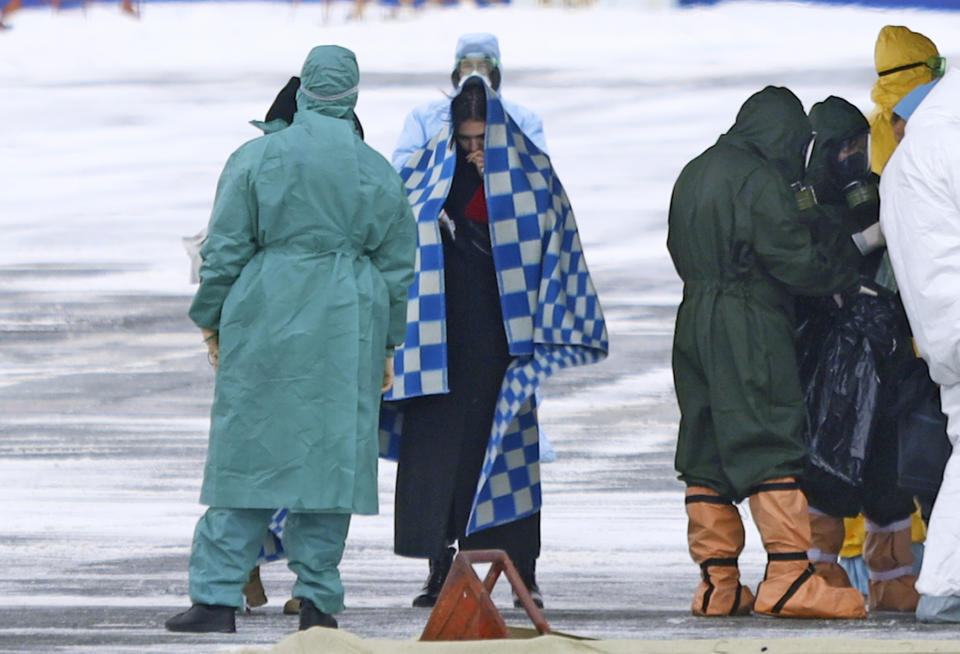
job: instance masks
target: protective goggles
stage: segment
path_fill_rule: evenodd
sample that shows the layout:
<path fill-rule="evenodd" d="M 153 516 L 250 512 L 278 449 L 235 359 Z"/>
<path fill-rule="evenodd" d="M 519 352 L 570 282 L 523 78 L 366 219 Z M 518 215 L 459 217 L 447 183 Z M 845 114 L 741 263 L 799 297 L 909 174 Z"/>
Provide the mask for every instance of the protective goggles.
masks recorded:
<path fill-rule="evenodd" d="M 835 147 L 834 163 L 835 171 L 845 180 L 857 179 L 869 173 L 870 150 L 869 131 L 866 131 L 837 143 Z"/>
<path fill-rule="evenodd" d="M 932 55 L 923 61 L 907 64 L 886 70 L 878 72 L 878 77 L 881 77 L 913 68 L 922 66 L 926 66 L 930 69 L 932 77 L 935 79 L 942 77 L 946 71 L 946 58 L 939 55 Z"/>
<path fill-rule="evenodd" d="M 469 55 L 462 58 L 457 61 L 457 69 L 462 76 L 468 75 L 472 73 L 478 73 L 482 75 L 489 75 L 493 69 L 499 65 L 496 59 L 484 55 L 474 56 Z"/>

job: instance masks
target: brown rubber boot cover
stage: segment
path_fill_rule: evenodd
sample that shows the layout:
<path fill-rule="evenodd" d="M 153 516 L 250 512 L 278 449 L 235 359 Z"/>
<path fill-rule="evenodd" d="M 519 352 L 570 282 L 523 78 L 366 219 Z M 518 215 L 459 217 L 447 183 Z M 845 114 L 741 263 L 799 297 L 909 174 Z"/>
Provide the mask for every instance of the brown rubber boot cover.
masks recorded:
<path fill-rule="evenodd" d="M 248 581 L 243 588 L 243 594 L 249 607 L 254 608 L 265 605 L 268 601 L 260 577 L 260 569 L 259 566 L 253 568 Z"/>
<path fill-rule="evenodd" d="M 837 560 L 842 547 L 845 533 L 843 519 L 811 511 L 809 515 L 811 532 L 811 549 L 820 551 L 821 559 L 829 558 L 830 560 L 813 560 L 816 573 L 826 579 L 829 585 L 843 588 L 851 586 L 847 573 L 839 564 Z"/>
<path fill-rule="evenodd" d="M 911 531 L 908 525 L 907 528 L 891 532 L 879 532 L 867 530 L 864 541 L 863 558 L 870 574 L 869 587 L 869 606 L 871 610 L 906 612 L 914 612 L 920 597 L 914 587 L 917 577 L 911 573 L 914 559 L 911 547 Z M 886 579 L 883 575 L 899 569 L 909 572 Z M 874 579 L 875 575 L 881 579 Z"/>
<path fill-rule="evenodd" d="M 691 609 L 694 615 L 711 616 L 748 615 L 753 603 L 753 594 L 748 588 L 741 586 L 739 571 L 736 561 L 744 546 L 745 535 L 742 522 L 736 507 L 722 500 L 717 492 L 705 487 L 693 486 L 687 488 L 688 540 L 691 557 L 701 568 L 704 579 L 696 590 Z M 712 560 L 719 561 L 720 565 L 707 565 L 705 571 L 701 565 Z"/>
<path fill-rule="evenodd" d="M 818 561 L 814 563 L 814 569 L 816 574 L 824 579 L 830 586 L 840 588 L 852 588 L 849 577 L 844 569 L 839 563 Z"/>
<path fill-rule="evenodd" d="M 764 581 L 759 585 L 754 607 L 755 612 L 773 616 L 803 618 L 862 618 L 866 616 L 863 596 L 854 588 L 834 588 L 822 578 L 812 572 L 812 567 L 806 557 L 811 540 L 807 500 L 792 478 L 767 480 L 750 498 L 749 504 L 769 558 Z M 797 558 L 789 560 L 778 560 L 770 554 Z M 764 489 L 769 484 L 779 485 Z"/>

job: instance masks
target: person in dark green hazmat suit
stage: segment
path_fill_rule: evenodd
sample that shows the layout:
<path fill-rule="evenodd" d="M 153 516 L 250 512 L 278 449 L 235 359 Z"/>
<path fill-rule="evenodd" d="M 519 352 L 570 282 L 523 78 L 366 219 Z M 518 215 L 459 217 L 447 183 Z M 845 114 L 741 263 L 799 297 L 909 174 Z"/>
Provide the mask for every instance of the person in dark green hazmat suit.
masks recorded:
<path fill-rule="evenodd" d="M 882 259 L 884 242 L 879 227 L 879 177 L 869 170 L 869 125 L 860 110 L 842 98 L 832 96 L 814 104 L 809 113 L 809 118 L 816 137 L 803 178 L 803 190 L 796 195 L 801 218 L 811 229 L 816 243 L 825 245 L 859 272 L 862 278 L 874 278 Z"/>
<path fill-rule="evenodd" d="M 836 434 L 832 414 L 820 421 L 821 412 L 811 408 L 811 432 L 823 429 L 826 433 L 811 433 L 823 446 L 810 445 L 817 453 L 801 484 L 809 502 L 812 540 L 810 555 L 816 570 L 834 586 L 851 586 L 847 574 L 837 561 L 844 539 L 843 517 L 854 517 L 862 510 L 866 518 L 863 555 L 869 577 L 868 605 L 871 610 L 915 611 L 919 596 L 914 588 L 913 555 L 911 548 L 911 515 L 915 509 L 913 496 L 897 486 L 897 435 L 895 419 L 881 411 L 884 397 L 896 398 L 898 370 L 903 370 L 904 359 L 916 361 L 913 350 L 903 347 L 911 337 L 904 312 L 893 292 L 873 296 L 861 295 L 840 307 L 825 298 L 798 298 L 798 352 L 802 360 L 817 362 L 827 360 L 817 354 L 824 336 L 816 326 L 820 320 L 844 330 L 846 344 L 854 333 L 870 348 L 865 362 L 874 367 L 880 383 L 877 397 L 868 393 L 862 406 L 856 406 L 857 418 L 870 424 L 860 479 L 834 472 L 845 468 L 832 458 L 842 451 L 835 442 L 848 434 Z M 815 240 L 828 245 L 867 279 L 875 279 L 885 250 L 879 223 L 878 177 L 869 168 L 870 125 L 859 109 L 840 97 L 831 96 L 811 107 L 809 118 L 817 136 L 798 201 L 802 218 L 810 224 Z M 805 386 L 822 382 L 810 365 L 801 365 L 801 377 Z M 816 392 L 811 399 L 818 401 L 823 397 Z"/>
<path fill-rule="evenodd" d="M 814 134 L 801 102 L 786 88 L 769 86 L 746 99 L 732 128 L 712 146 L 685 166 L 674 185 L 669 212 L 668 250 L 684 286 L 676 323 L 673 351 L 674 382 L 681 414 L 675 465 L 687 487 L 688 538 L 692 559 L 701 566 L 702 580 L 695 593 L 691 611 L 700 616 L 742 615 L 751 612 L 784 617 L 852 618 L 866 616 L 862 595 L 852 588 L 831 588 L 806 559 L 811 540 L 807 503 L 798 483 L 807 453 L 803 438 L 805 412 L 794 347 L 793 303 L 795 294 L 827 295 L 857 290 L 858 273 L 813 244 L 809 228 L 801 222 L 790 185 L 803 177 L 806 152 Z M 755 597 L 740 581 L 737 559 L 744 546 L 744 529 L 735 503 L 747 497 L 768 555 L 768 565 Z"/>

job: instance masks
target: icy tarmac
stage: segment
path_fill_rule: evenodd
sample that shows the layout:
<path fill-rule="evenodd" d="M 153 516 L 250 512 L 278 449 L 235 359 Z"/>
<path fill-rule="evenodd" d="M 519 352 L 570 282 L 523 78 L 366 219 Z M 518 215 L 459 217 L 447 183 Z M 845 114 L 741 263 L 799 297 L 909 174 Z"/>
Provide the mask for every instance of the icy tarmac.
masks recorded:
<path fill-rule="evenodd" d="M 14 29 L 0 35 L 0 177 L 3 181 L 0 251 L 0 599 L 0 652 L 211 652 L 270 646 L 296 630 L 296 618 L 280 614 L 294 578 L 279 562 L 262 569 L 270 604 L 238 619 L 238 634 L 194 636 L 166 633 L 162 621 L 188 604 L 186 568 L 204 456 L 213 378 L 197 331 L 185 316 L 192 292 L 180 239 L 205 224 L 218 173 L 229 152 L 256 133 L 245 121 L 259 117 L 313 44 L 335 41 L 356 50 L 363 74 L 359 110 L 370 144 L 389 155 L 406 111 L 442 91 L 457 34 L 484 29 L 499 33 L 504 60 L 504 94 L 543 113 L 550 150 L 577 214 L 586 253 L 610 325 L 611 357 L 599 365 L 563 371 L 548 383 L 541 418 L 559 458 L 544 467 L 543 554 L 537 569 L 549 623 L 555 630 L 597 638 L 654 640 L 755 638 L 759 649 L 798 638 L 825 652 L 817 638 L 845 637 L 869 650 L 873 639 L 904 643 L 902 651 L 957 651 L 956 628 L 916 625 L 911 617 L 879 613 L 860 623 L 748 619 L 694 620 L 688 605 L 700 573 L 687 554 L 682 489 L 671 468 L 677 415 L 669 366 L 669 349 L 680 288 L 664 247 L 670 187 L 680 167 L 727 129 L 743 99 L 768 83 L 790 86 L 807 105 L 835 93 L 868 110 L 873 38 L 884 23 L 906 24 L 934 39 L 949 58 L 960 34 L 960 15 L 948 12 L 891 12 L 784 5 L 736 4 L 694 11 L 630 7 L 571 11 L 528 8 L 432 11 L 388 21 L 374 11 L 360 24 L 309 4 L 147 4 L 139 23 L 118 14 L 111 5 L 67 12 L 25 11 L 15 15 Z M 428 614 L 408 606 L 426 575 L 426 563 L 391 554 L 393 463 L 381 463 L 381 515 L 354 519 L 342 569 L 349 608 L 339 616 L 341 628 L 366 638 L 415 639 Z M 765 559 L 749 515 L 745 515 L 749 542 L 741 560 L 746 584 L 760 581 Z M 526 624 L 502 580 L 494 597 L 512 625 Z"/>
<path fill-rule="evenodd" d="M 270 603 L 238 619 L 238 634 L 193 636 L 165 632 L 162 621 L 188 604 L 186 570 L 191 531 L 202 509 L 196 502 L 205 446 L 205 429 L 212 377 L 196 332 L 184 317 L 190 297 L 25 290 L 28 286 L 115 274 L 118 268 L 75 267 L 60 270 L 24 266 L 0 270 L 0 303 L 3 437 L 0 443 L 4 568 L 0 581 L 0 652 L 105 652 L 130 654 L 235 651 L 242 646 L 267 648 L 296 630 L 296 618 L 280 613 L 294 578 L 281 562 L 261 570 Z M 916 625 L 911 615 L 877 614 L 859 623 L 752 618 L 707 620 L 691 618 L 687 607 L 699 573 L 686 554 L 682 486 L 672 477 L 672 442 L 677 418 L 667 368 L 672 307 L 617 301 L 617 293 L 644 292 L 644 287 L 609 278 L 606 310 L 615 323 L 615 355 L 603 364 L 570 371 L 550 383 L 543 415 L 559 459 L 543 468 L 545 499 L 539 579 L 547 605 L 545 616 L 553 629 L 582 636 L 646 640 L 755 638 L 766 647 L 786 639 L 836 637 L 904 642 L 903 648 L 889 651 L 960 651 L 958 641 L 929 643 L 946 649 L 914 649 L 915 641 L 956 638 L 956 627 Z M 339 616 L 341 628 L 365 638 L 412 639 L 421 633 L 429 612 L 408 606 L 426 573 L 425 563 L 391 554 L 393 464 L 383 463 L 381 471 L 382 515 L 355 518 L 342 568 L 349 608 Z M 748 547 L 741 560 L 745 582 L 755 585 L 762 576 L 764 558 L 747 514 Z M 494 596 L 509 625 L 530 626 L 525 614 L 513 609 L 506 581 L 498 583 Z"/>

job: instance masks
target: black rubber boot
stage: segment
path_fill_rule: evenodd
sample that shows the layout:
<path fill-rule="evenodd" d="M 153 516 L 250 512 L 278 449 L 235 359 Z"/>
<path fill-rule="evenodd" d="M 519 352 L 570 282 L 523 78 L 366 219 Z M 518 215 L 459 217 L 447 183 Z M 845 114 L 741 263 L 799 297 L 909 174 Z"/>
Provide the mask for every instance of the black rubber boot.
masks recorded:
<path fill-rule="evenodd" d="M 204 633 L 236 633 L 235 619 L 236 607 L 216 605 L 194 604 L 190 609 L 175 616 L 165 622 L 166 629 L 173 632 Z"/>
<path fill-rule="evenodd" d="M 423 587 L 423 592 L 415 598 L 412 603 L 413 607 L 426 608 L 433 607 L 442 588 L 451 566 L 453 558 L 456 553 L 455 548 L 449 547 L 441 557 L 436 559 L 432 558 L 429 561 L 429 575 Z"/>
<path fill-rule="evenodd" d="M 305 630 L 314 627 L 338 628 L 338 621 L 331 615 L 320 611 L 311 600 L 300 598 L 299 626 L 299 630 Z"/>
<path fill-rule="evenodd" d="M 536 559 L 532 559 L 521 562 L 516 566 L 521 579 L 529 592 L 534 603 L 537 607 L 542 609 L 544 606 L 542 595 L 535 578 Z M 514 592 L 514 608 L 522 608 L 522 604 L 518 596 Z"/>

